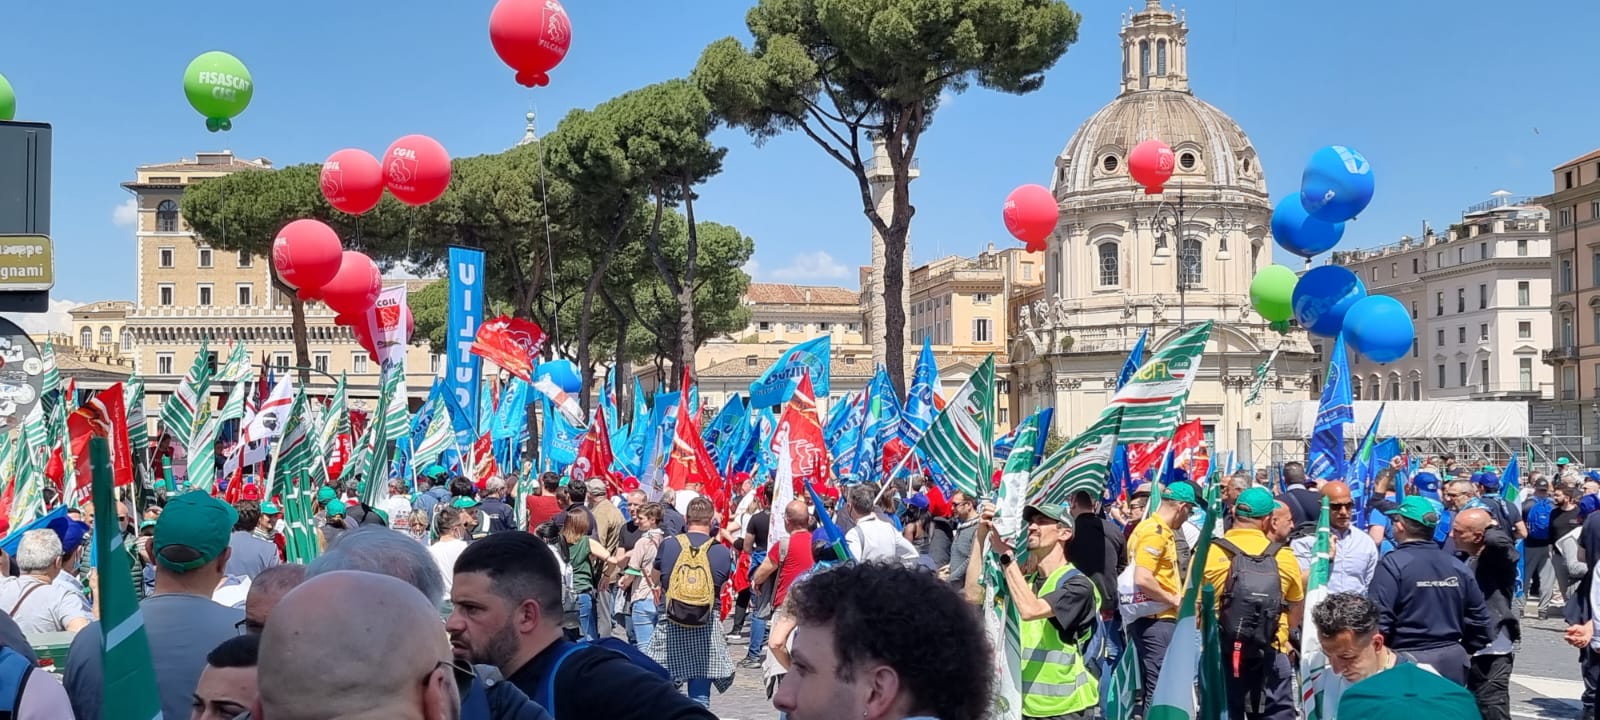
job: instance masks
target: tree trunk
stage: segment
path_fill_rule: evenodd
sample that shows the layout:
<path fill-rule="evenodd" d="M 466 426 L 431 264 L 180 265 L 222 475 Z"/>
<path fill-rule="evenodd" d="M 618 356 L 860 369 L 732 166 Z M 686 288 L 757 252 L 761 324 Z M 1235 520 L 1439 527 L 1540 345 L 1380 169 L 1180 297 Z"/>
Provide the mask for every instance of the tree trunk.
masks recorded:
<path fill-rule="evenodd" d="M 305 304 L 294 289 L 288 287 L 279 276 L 275 267 L 269 262 L 269 271 L 273 288 L 286 293 L 290 297 L 291 320 L 291 333 L 296 357 L 295 364 L 301 368 L 297 373 L 300 386 L 304 387 L 309 385 L 310 372 L 307 368 L 311 366 L 308 342 L 308 333 L 305 312 Z"/>
<path fill-rule="evenodd" d="M 697 244 L 697 235 L 692 222 L 692 204 L 689 198 L 685 198 L 689 221 L 685 271 L 682 278 L 670 265 L 661 247 L 660 229 L 666 204 L 664 193 L 658 186 L 653 192 L 655 200 L 655 213 L 651 229 L 647 236 L 647 244 L 653 263 L 679 309 L 679 331 L 668 347 L 668 360 L 673 370 L 673 376 L 667 380 L 668 386 L 676 388 L 681 381 L 682 368 L 692 363 L 693 325 L 692 271 Z"/>
<path fill-rule="evenodd" d="M 690 180 L 686 175 L 681 182 L 687 226 L 686 255 L 683 276 L 676 293 L 680 309 L 680 319 L 678 347 L 679 366 L 678 371 L 681 377 L 686 369 L 691 380 L 696 379 L 695 356 L 697 344 L 694 310 L 694 292 L 698 253 L 698 237 L 693 205 L 694 197 Z"/>
<path fill-rule="evenodd" d="M 893 176 L 893 208 L 884 237 L 885 251 L 885 265 L 883 272 L 885 315 L 885 366 L 897 394 L 901 398 L 906 398 L 905 349 L 905 307 L 902 301 L 905 284 L 904 265 L 911 219 L 915 211 L 909 200 L 909 169 L 913 159 L 915 135 L 911 135 L 911 144 L 905 143 L 905 134 L 914 133 L 914 120 L 898 127 L 898 131 L 888 133 L 886 148 Z"/>
<path fill-rule="evenodd" d="M 611 311 L 617 330 L 618 339 L 615 350 L 614 365 L 614 387 L 617 393 L 616 408 L 617 417 L 611 418 L 612 423 L 621 424 L 624 405 L 631 409 L 632 405 L 624 402 L 627 397 L 628 387 L 629 369 L 626 358 L 626 337 L 631 321 L 607 292 L 603 297 Z"/>
<path fill-rule="evenodd" d="M 579 396 L 581 405 L 586 414 L 590 408 L 590 393 L 594 380 L 594 374 L 591 366 L 590 347 L 593 334 L 592 330 L 594 302 L 602 281 L 615 255 L 619 241 L 626 229 L 628 218 L 626 214 L 619 213 L 611 232 L 605 252 L 598 258 L 594 260 L 594 267 L 587 283 L 581 306 L 577 364 L 582 374 L 582 390 Z"/>

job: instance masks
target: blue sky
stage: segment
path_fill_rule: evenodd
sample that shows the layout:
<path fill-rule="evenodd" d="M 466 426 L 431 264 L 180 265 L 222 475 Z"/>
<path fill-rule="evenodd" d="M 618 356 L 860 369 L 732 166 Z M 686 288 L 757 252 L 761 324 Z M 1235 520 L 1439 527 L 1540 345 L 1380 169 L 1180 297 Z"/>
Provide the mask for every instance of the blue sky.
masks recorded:
<path fill-rule="evenodd" d="M 131 179 L 134 167 L 222 149 L 283 164 L 315 162 L 348 145 L 379 153 L 396 137 L 415 132 L 433 135 L 456 157 L 500 151 L 522 136 L 525 112 L 536 107 L 546 132 L 570 109 L 590 107 L 630 88 L 685 75 L 707 43 L 730 34 L 748 40 L 743 17 L 752 0 L 665 3 L 613 0 L 572 0 L 573 49 L 547 89 L 522 89 L 493 53 L 486 35 L 489 0 L 361 0 L 228 3 L 169 0 L 144 3 L 12 3 L 0 66 L 18 93 L 18 119 L 50 122 L 56 127 L 53 232 L 58 244 L 58 304 L 133 297 L 134 241 L 121 182 Z M 1377 199 L 1348 231 L 1341 248 L 1369 247 L 1419 232 L 1424 219 L 1440 229 L 1497 188 L 1528 195 L 1550 192 L 1550 168 L 1599 146 L 1600 99 L 1581 74 L 1600 15 L 1594 0 L 1551 0 L 1525 6 L 1475 0 L 1448 3 L 1357 0 L 1337 4 L 1249 0 L 1208 0 L 1189 4 L 1191 81 L 1196 94 L 1237 118 L 1262 157 L 1274 199 L 1294 191 L 1303 161 L 1319 146 L 1340 143 L 1362 150 L 1377 172 Z M 918 152 L 923 176 L 915 183 L 914 261 L 1012 243 L 999 218 L 1003 197 L 1018 184 L 1047 181 L 1053 161 L 1080 123 L 1117 92 L 1119 14 L 1141 0 L 1081 0 L 1072 4 L 1084 17 L 1079 39 L 1035 94 L 1012 96 L 976 89 L 948 100 Z M 724 130 L 717 139 L 730 149 L 724 173 L 703 187 L 697 216 L 732 224 L 756 239 L 756 279 L 856 286 L 856 267 L 869 259 L 869 233 L 851 177 L 802 135 L 782 136 L 757 148 L 743 132 Z M 182 97 L 181 74 L 190 58 L 211 48 L 233 52 L 251 68 L 257 87 L 252 105 L 227 134 L 211 134 Z"/>

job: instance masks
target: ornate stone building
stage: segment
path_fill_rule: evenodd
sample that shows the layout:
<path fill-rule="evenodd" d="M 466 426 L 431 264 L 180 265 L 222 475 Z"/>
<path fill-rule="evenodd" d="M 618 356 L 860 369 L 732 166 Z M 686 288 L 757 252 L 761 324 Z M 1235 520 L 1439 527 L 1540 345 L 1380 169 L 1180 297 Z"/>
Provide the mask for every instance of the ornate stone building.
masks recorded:
<path fill-rule="evenodd" d="M 1247 449 L 1256 462 L 1267 461 L 1271 403 L 1315 398 L 1319 363 L 1304 332 L 1276 333 L 1251 307 L 1247 289 L 1257 269 L 1272 263 L 1271 202 L 1256 151 L 1237 122 L 1191 93 L 1187 71 L 1187 27 L 1184 19 L 1149 0 L 1144 10 L 1123 18 L 1120 94 L 1079 127 L 1056 161 L 1052 188 L 1062 215 L 1046 251 L 1043 296 L 1019 305 L 1010 344 L 1012 390 L 1019 414 L 1054 405 L 1057 432 L 1072 434 L 1088 426 L 1112 396 L 1118 371 L 1143 330 L 1150 330 L 1149 350 L 1159 349 L 1186 325 L 1212 319 L 1216 324 L 1189 401 L 1188 418 L 1199 418 L 1219 451 Z M 1174 148 L 1176 171 L 1162 194 L 1148 195 L 1127 174 L 1127 156 L 1136 144 L 1155 137 Z M 1255 368 L 1277 350 L 1258 404 L 1246 406 Z"/>

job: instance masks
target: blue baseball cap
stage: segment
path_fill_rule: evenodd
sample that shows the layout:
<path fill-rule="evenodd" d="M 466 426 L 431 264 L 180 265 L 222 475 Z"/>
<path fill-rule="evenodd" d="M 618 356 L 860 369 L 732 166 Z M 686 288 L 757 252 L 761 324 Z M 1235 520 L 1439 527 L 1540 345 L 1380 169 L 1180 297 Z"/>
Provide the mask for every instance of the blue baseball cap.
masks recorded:
<path fill-rule="evenodd" d="M 90 526 L 86 523 L 71 519 L 65 516 L 60 516 L 50 521 L 47 527 L 55 533 L 61 541 L 63 555 L 69 554 L 78 549 L 90 531 Z"/>
<path fill-rule="evenodd" d="M 1414 476 L 1412 481 L 1417 490 L 1422 493 L 1437 496 L 1440 484 L 1439 478 L 1434 474 L 1430 472 L 1423 471 L 1418 473 Z"/>

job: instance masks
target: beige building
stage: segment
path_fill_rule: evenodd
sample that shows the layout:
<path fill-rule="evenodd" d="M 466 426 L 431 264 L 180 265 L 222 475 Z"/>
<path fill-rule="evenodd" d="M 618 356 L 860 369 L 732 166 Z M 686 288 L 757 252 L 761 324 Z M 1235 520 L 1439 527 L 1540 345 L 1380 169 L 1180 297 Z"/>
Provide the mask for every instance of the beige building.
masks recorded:
<path fill-rule="evenodd" d="M 1540 199 L 1553 221 L 1551 232 L 1553 251 L 1550 274 L 1552 284 L 1552 341 L 1542 357 L 1554 368 L 1558 404 L 1563 408 L 1566 426 L 1553 428 L 1553 434 L 1581 436 L 1586 449 L 1594 439 L 1600 442 L 1600 149 L 1559 165 L 1553 171 L 1553 193 Z M 1586 452 L 1585 462 L 1591 465 L 1600 464 L 1600 459 Z"/>
<path fill-rule="evenodd" d="M 57 342 L 58 352 L 62 344 L 70 344 L 83 354 L 106 358 L 131 357 L 133 349 L 133 336 L 125 327 L 127 317 L 133 306 L 133 302 L 122 300 L 109 300 L 79 306 L 69 311 L 70 331 L 64 342 Z"/>
<path fill-rule="evenodd" d="M 1016 413 L 1055 407 L 1055 431 L 1071 435 L 1089 426 L 1113 395 L 1119 370 L 1143 331 L 1149 331 L 1149 350 L 1156 351 L 1191 324 L 1211 319 L 1215 324 L 1185 411 L 1190 419 L 1199 419 L 1218 451 L 1235 450 L 1254 463 L 1270 461 L 1271 403 L 1313 399 L 1319 363 L 1303 331 L 1279 335 L 1252 308 L 1247 289 L 1256 271 L 1272 262 L 1271 203 L 1263 171 L 1250 139 L 1231 117 L 1192 94 L 1187 62 L 1189 43 L 1187 22 L 1154 0 L 1147 0 L 1143 10 L 1123 16 L 1118 96 L 1080 125 L 1054 162 L 1052 189 L 1062 214 L 1045 252 L 1043 291 L 1029 304 L 1014 298 L 1017 324 L 1010 337 L 1011 386 Z M 1173 149 L 1177 167 L 1163 194 L 1149 195 L 1127 174 L 1128 155 L 1139 142 L 1159 137 Z M 1278 349 L 1257 404 L 1247 405 L 1255 369 Z"/>
<path fill-rule="evenodd" d="M 1009 248 L 997 252 L 992 244 L 975 258 L 946 257 L 916 268 L 910 275 L 910 306 L 908 314 L 908 341 L 917 348 L 928 338 L 934 346 L 948 348 L 950 352 L 974 354 L 994 352 L 1003 366 L 1006 355 L 1005 342 L 1010 330 L 1010 316 L 1007 310 L 1007 300 L 1014 292 L 1043 284 L 1043 253 L 1031 253 L 1022 248 Z"/>
<path fill-rule="evenodd" d="M 1410 353 L 1394 363 L 1378 364 L 1350 352 L 1352 388 L 1358 400 L 1514 400 L 1534 402 L 1553 399 L 1552 371 L 1537 356 L 1550 342 L 1550 241 L 1547 210 L 1503 191 L 1490 200 L 1470 207 L 1442 236 L 1427 229 L 1420 240 L 1409 237 L 1380 248 L 1333 253 L 1333 262 L 1348 267 L 1361 278 L 1370 294 L 1391 295 L 1409 308 L 1418 335 Z M 1319 355 L 1332 344 L 1327 339 L 1314 338 Z"/>
<path fill-rule="evenodd" d="M 791 344 L 830 334 L 833 345 L 860 345 L 866 343 L 862 329 L 863 315 L 860 293 L 854 290 L 833 286 L 814 286 L 756 282 L 750 282 L 742 302 L 751 312 L 751 321 L 744 331 L 732 334 L 739 342 L 763 344 L 774 343 Z"/>
<path fill-rule="evenodd" d="M 209 340 L 209 350 L 224 357 L 234 342 L 245 342 L 254 362 L 265 358 L 276 367 L 294 366 L 289 295 L 272 287 L 269 259 L 255 254 L 217 250 L 205 244 L 183 220 L 180 204 L 185 185 L 235 172 L 272 172 L 272 164 L 265 159 L 247 160 L 225 152 L 198 153 L 195 158 L 137 167 L 134 180 L 122 185 L 136 197 L 137 292 L 123 326 L 127 341 L 119 341 L 146 382 L 148 403 L 152 411 L 176 386 L 193 362 L 203 339 Z M 317 302 L 305 306 L 314 391 L 328 392 L 339 373 L 348 373 L 352 398 L 377 398 L 378 368 L 347 329 L 333 324 L 334 312 Z M 424 397 L 441 367 L 442 357 L 431 355 L 425 344 L 412 344 L 406 358 L 408 390 L 415 397 Z M 430 281 L 395 280 L 390 283 L 414 283 L 418 288 Z"/>

